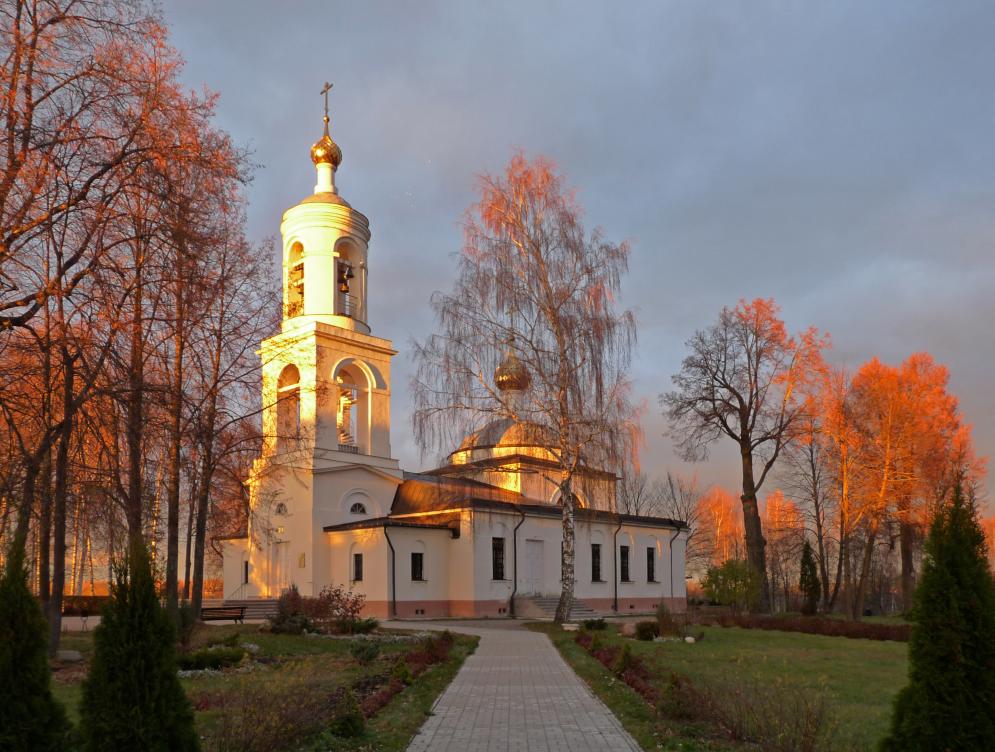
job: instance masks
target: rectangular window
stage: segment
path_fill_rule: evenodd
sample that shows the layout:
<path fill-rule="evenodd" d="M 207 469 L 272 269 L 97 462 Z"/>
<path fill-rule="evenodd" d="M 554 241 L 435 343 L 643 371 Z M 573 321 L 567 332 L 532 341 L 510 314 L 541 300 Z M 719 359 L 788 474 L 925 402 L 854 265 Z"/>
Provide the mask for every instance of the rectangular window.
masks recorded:
<path fill-rule="evenodd" d="M 494 537 L 492 540 L 492 580 L 505 580 L 505 539 L 502 537 Z"/>
<path fill-rule="evenodd" d="M 423 553 L 419 552 L 413 552 L 411 555 L 411 581 L 424 581 L 423 566 Z"/>
<path fill-rule="evenodd" d="M 621 582 L 631 582 L 630 575 L 629 546 L 622 545 L 619 550 L 620 554 L 620 578 Z"/>
<path fill-rule="evenodd" d="M 656 582 L 655 569 L 655 554 L 656 552 L 654 547 L 649 547 L 646 549 L 647 563 L 647 581 L 652 583 Z"/>
<path fill-rule="evenodd" d="M 245 561 L 243 564 L 243 584 L 249 583 L 249 562 Z"/>
<path fill-rule="evenodd" d="M 363 580 L 363 553 L 355 553 L 353 556 L 353 581 L 359 582 Z"/>
<path fill-rule="evenodd" d="M 591 554 L 592 572 L 591 576 L 592 582 L 602 582 L 601 567 L 601 544 L 591 544 Z"/>

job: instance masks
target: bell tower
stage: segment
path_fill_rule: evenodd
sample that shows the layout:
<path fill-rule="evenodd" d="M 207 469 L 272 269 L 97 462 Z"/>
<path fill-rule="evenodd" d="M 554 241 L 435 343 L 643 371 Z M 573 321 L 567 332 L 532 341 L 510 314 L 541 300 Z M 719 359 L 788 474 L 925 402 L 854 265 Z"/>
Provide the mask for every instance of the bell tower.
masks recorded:
<path fill-rule="evenodd" d="M 292 452 L 299 463 L 303 451 L 317 466 L 345 461 L 396 468 L 398 463 L 391 458 L 389 398 L 390 360 L 395 353 L 390 341 L 373 336 L 368 321 L 368 255 L 371 236 L 369 220 L 340 196 L 335 177 L 344 155 L 329 133 L 328 92 L 332 86 L 326 84 L 323 134 L 309 152 L 316 171 L 315 191 L 284 213 L 280 228 L 282 240 L 283 313 L 280 333 L 263 342 L 264 454 L 275 458 Z"/>

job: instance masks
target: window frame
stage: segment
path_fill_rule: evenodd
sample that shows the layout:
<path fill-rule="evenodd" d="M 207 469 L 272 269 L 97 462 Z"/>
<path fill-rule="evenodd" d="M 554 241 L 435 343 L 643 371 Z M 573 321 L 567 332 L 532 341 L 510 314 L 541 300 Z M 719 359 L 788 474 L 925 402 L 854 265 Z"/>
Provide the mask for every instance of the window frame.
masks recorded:
<path fill-rule="evenodd" d="M 630 549 L 630 545 L 619 545 L 619 580 L 623 583 L 631 583 L 631 570 Z"/>
<path fill-rule="evenodd" d="M 411 568 L 410 573 L 412 582 L 425 582 L 426 580 L 424 576 L 424 553 L 419 551 L 413 551 L 410 555 L 410 560 Z"/>
<path fill-rule="evenodd" d="M 591 543 L 591 579 L 592 583 L 604 583 L 602 569 L 602 543 Z"/>
<path fill-rule="evenodd" d="M 647 557 L 646 561 L 647 567 L 647 582 L 652 583 L 657 583 L 659 582 L 656 577 L 656 550 L 655 546 L 648 546 L 646 550 Z"/>
<path fill-rule="evenodd" d="M 363 552 L 353 552 L 352 571 L 352 582 L 362 582 L 363 580 L 364 571 Z"/>
<path fill-rule="evenodd" d="M 492 562 L 492 581 L 506 581 L 506 539 L 502 536 L 492 536 L 491 556 Z"/>

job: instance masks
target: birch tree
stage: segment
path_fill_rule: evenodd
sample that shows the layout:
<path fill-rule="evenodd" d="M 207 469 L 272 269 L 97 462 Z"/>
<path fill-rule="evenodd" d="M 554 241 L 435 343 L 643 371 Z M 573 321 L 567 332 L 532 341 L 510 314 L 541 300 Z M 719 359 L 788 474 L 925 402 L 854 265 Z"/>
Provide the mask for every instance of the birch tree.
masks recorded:
<path fill-rule="evenodd" d="M 636 423 L 626 374 L 636 336 L 633 313 L 619 310 L 616 300 L 628 263 L 629 245 L 606 241 L 600 231 L 586 232 L 580 207 L 551 162 L 541 157 L 531 161 L 516 154 L 502 175 L 481 177 L 479 201 L 467 214 L 463 247 L 457 258 L 457 278 L 450 293 L 435 293 L 432 303 L 439 331 L 414 347 L 417 369 L 413 382 L 415 435 L 423 449 L 451 450 L 458 441 L 490 419 L 507 418 L 533 431 L 555 459 L 562 512 L 561 596 L 556 611 L 557 623 L 568 618 L 573 601 L 575 489 L 578 473 L 589 467 L 619 472 L 635 450 Z M 530 375 L 531 387 L 517 398 L 496 388 L 491 379 L 497 365 L 508 356 L 517 359 Z"/>

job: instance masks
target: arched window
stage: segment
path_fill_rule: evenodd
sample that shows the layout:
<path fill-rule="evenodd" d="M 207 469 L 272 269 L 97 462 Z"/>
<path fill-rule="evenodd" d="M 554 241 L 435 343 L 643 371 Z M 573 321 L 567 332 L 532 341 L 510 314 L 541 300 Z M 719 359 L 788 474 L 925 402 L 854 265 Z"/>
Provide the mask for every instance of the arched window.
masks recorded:
<path fill-rule="evenodd" d="M 360 502 L 354 502 L 350 508 L 350 512 L 354 514 L 367 514 L 366 508 L 364 504 Z"/>
<path fill-rule="evenodd" d="M 288 514 L 288 509 L 286 503 L 280 502 L 276 504 L 274 512 L 277 515 L 283 516 Z"/>
<path fill-rule="evenodd" d="M 338 368 L 335 377 L 339 395 L 336 417 L 339 450 L 366 454 L 370 453 L 370 386 L 367 374 L 355 363 Z"/>
<path fill-rule="evenodd" d="M 302 314 L 304 309 L 304 271 L 303 248 L 301 242 L 294 242 L 289 251 L 287 258 L 287 287 L 285 297 L 285 316 L 289 318 Z"/>
<path fill-rule="evenodd" d="M 277 432 L 276 443 L 278 452 L 290 451 L 295 445 L 300 433 L 300 377 L 298 369 L 292 364 L 286 366 L 280 374 L 277 385 Z"/>

